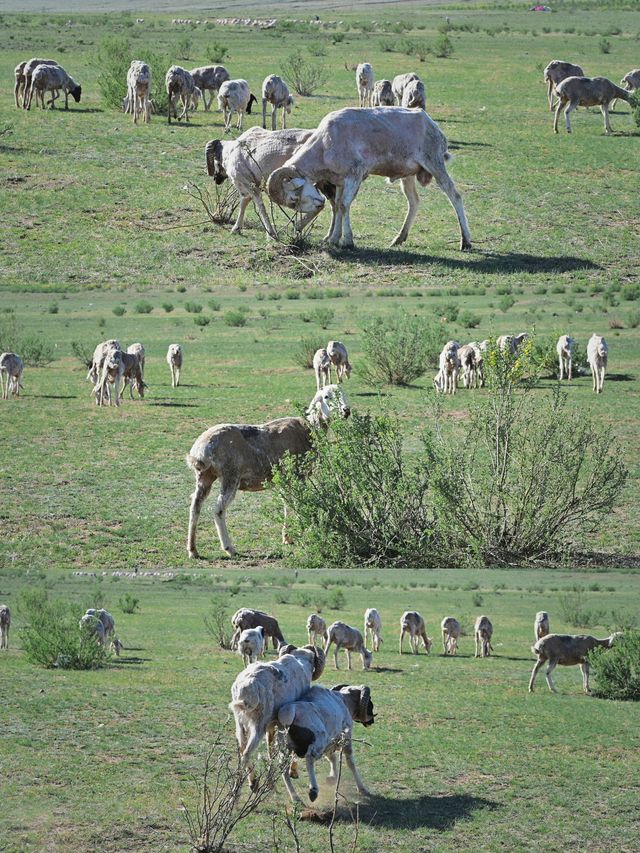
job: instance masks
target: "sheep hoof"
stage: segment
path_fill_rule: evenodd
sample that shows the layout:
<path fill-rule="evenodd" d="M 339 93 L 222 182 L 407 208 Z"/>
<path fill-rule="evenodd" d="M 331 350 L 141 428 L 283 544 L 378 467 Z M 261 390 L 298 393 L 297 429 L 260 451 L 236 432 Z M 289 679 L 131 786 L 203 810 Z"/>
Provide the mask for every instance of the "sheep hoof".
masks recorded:
<path fill-rule="evenodd" d="M 463 251 L 469 251 L 472 249 L 472 245 L 470 241 L 469 241 L 464 238 L 461 239 L 460 250 Z"/>
<path fill-rule="evenodd" d="M 406 239 L 406 236 L 401 235 L 403 234 L 398 234 L 393 240 L 390 245 L 390 247 L 392 247 L 404 243 Z"/>
<path fill-rule="evenodd" d="M 234 548 L 230 546 L 231 547 L 225 548 L 222 550 L 228 555 L 226 556 L 232 557 L 236 556 L 237 552 Z"/>
<path fill-rule="evenodd" d="M 294 544 L 294 540 L 292 536 L 289 534 L 283 534 L 282 540 L 283 544 L 292 545 Z"/>
<path fill-rule="evenodd" d="M 318 796 L 318 789 L 316 788 L 309 788 L 309 798 L 311 802 L 315 802 Z"/>
<path fill-rule="evenodd" d="M 188 551 L 188 558 L 191 559 L 200 559 L 200 556 L 197 550 L 193 549 Z"/>

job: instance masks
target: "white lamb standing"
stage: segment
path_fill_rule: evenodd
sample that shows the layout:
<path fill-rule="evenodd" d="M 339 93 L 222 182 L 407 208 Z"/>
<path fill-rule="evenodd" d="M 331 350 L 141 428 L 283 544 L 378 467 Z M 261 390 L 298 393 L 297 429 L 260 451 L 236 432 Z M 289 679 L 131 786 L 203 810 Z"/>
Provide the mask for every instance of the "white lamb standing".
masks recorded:
<path fill-rule="evenodd" d="M 356 73 L 356 82 L 359 98 L 359 107 L 372 107 L 372 98 L 375 82 L 374 72 L 370 63 L 362 63 L 357 66 Z"/>
<path fill-rule="evenodd" d="M 608 346 L 604 338 L 594 333 L 590 339 L 587 346 L 587 360 L 591 369 L 593 384 L 593 389 L 595 393 L 602 393 L 606 369 L 608 362 Z"/>
<path fill-rule="evenodd" d="M 257 661 L 259 657 L 265 657 L 265 634 L 263 626 L 253 629 L 246 629 L 242 631 L 238 640 L 238 645 L 237 650 L 239 655 L 242 656 L 245 667 Z"/>

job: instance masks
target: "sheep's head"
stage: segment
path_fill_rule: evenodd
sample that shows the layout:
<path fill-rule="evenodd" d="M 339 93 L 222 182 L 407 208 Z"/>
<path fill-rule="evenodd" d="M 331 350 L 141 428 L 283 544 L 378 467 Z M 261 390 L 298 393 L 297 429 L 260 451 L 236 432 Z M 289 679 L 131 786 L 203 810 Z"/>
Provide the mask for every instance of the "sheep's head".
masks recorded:
<path fill-rule="evenodd" d="M 272 173 L 267 182 L 267 191 L 272 200 L 282 206 L 291 208 L 301 213 L 308 214 L 318 213 L 324 208 L 325 198 L 310 180 L 302 176 L 296 168 L 291 166 L 283 166 Z"/>
<path fill-rule="evenodd" d="M 333 415 L 337 413 L 340 417 L 345 418 L 349 417 L 350 413 L 350 408 L 346 396 L 342 390 L 337 384 L 329 385 L 317 392 L 310 404 L 306 414 L 308 420 L 314 426 L 318 426 L 322 424 L 327 424 Z"/>
<path fill-rule="evenodd" d="M 425 634 L 424 643 L 427 653 L 430 653 L 433 643 L 431 639 Z"/>
<path fill-rule="evenodd" d="M 371 651 L 365 648 L 364 647 L 363 652 L 364 669 L 367 670 L 370 668 L 373 659 L 373 655 Z"/>
<path fill-rule="evenodd" d="M 247 114 L 251 114 L 252 105 L 253 103 L 257 103 L 257 98 L 252 94 L 250 94 L 250 96 L 248 104 L 246 110 Z"/>
<path fill-rule="evenodd" d="M 372 725 L 375 721 L 374 707 L 371 698 L 371 692 L 369 687 L 364 685 L 357 686 L 343 685 L 336 685 L 331 688 L 331 691 L 339 693 L 343 696 L 350 708 L 354 721 L 362 723 L 366 727 Z"/>
<path fill-rule="evenodd" d="M 312 676 L 313 681 L 317 680 L 323 673 L 325 666 L 325 655 L 323 650 L 318 648 L 314 645 L 304 645 L 301 650 L 312 652 L 314 659 L 314 666 Z"/>
<path fill-rule="evenodd" d="M 71 89 L 70 92 L 76 103 L 80 102 L 81 98 L 81 86 L 76 84 L 75 88 Z"/>
<path fill-rule="evenodd" d="M 227 174 L 223 166 L 222 160 L 224 143 L 220 140 L 210 140 L 205 147 L 205 157 L 208 175 L 214 178 L 215 183 L 218 185 L 224 182 L 227 177 Z"/>

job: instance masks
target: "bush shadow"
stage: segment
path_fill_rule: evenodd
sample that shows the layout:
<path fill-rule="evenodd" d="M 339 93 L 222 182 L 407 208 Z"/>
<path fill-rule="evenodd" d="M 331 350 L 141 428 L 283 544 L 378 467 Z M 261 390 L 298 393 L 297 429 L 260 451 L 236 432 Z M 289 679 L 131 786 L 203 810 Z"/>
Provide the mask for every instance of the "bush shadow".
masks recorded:
<path fill-rule="evenodd" d="M 123 657 L 121 656 L 109 664 L 109 668 L 117 669 L 120 668 L 125 668 L 129 665 L 140 665 L 146 662 L 150 662 L 153 660 L 150 658 L 132 657 Z"/>
<path fill-rule="evenodd" d="M 473 812 L 484 809 L 493 810 L 498 808 L 497 802 L 467 794 L 454 794 L 452 795 L 434 796 L 422 795 L 412 798 L 403 797 L 399 799 L 373 795 L 361 807 L 361 818 L 372 825 L 383 826 L 390 829 L 414 830 L 428 828 L 443 831 L 450 829 L 459 821 L 470 818 Z"/>

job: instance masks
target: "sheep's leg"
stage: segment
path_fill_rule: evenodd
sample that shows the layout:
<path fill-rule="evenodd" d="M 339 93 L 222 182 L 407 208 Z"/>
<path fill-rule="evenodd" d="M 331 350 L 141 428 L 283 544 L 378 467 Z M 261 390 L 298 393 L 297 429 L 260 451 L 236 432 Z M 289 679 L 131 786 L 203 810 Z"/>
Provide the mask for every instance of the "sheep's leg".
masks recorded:
<path fill-rule="evenodd" d="M 277 239 L 277 235 L 269 218 L 259 190 L 252 198 L 257 213 L 268 235 L 273 239 Z"/>
<path fill-rule="evenodd" d="M 231 650 L 234 651 L 237 649 L 238 643 L 239 638 L 242 631 L 242 629 L 238 627 L 234 632 L 232 636 L 231 643 Z M 210 484 L 209 489 L 212 488 Z"/>
<path fill-rule="evenodd" d="M 336 188 L 334 203 L 334 210 L 330 229 L 324 239 L 328 244 L 337 245 L 340 239 L 342 232 L 342 224 L 343 220 L 341 203 L 344 187 L 339 185 Z"/>
<path fill-rule="evenodd" d="M 289 545 L 293 544 L 293 538 L 287 531 L 288 509 L 287 504 L 283 502 L 283 517 L 282 540 L 283 544 Z"/>
<path fill-rule="evenodd" d="M 528 687 L 528 692 L 534 692 L 534 684 L 537 674 L 539 670 L 543 665 L 545 661 L 543 658 L 539 658 L 533 668 Z"/>
<path fill-rule="evenodd" d="M 562 109 L 566 104 L 568 102 L 559 99 L 556 106 L 554 118 L 553 127 L 554 133 L 558 134 L 558 126 L 559 116 Z"/>
<path fill-rule="evenodd" d="M 287 108 L 285 107 L 283 108 L 282 119 L 282 129 L 285 130 L 286 128 L 286 122 Z"/>
<path fill-rule="evenodd" d="M 571 381 L 572 379 L 572 359 L 571 354 L 568 359 L 567 367 L 568 373 L 568 380 Z"/>
<path fill-rule="evenodd" d="M 246 210 L 251 200 L 251 196 L 242 196 L 236 221 L 231 230 L 231 233 L 240 233 L 242 228 L 244 224 L 244 219 Z"/>
<path fill-rule="evenodd" d="M 608 104 L 601 104 L 601 111 L 604 118 L 604 122 L 605 132 L 608 135 L 612 134 L 612 130 L 609 119 Z"/>
<path fill-rule="evenodd" d="M 582 672 L 583 680 L 583 691 L 586 695 L 590 693 L 589 682 L 589 665 L 588 661 L 584 661 L 580 666 Z"/>
<path fill-rule="evenodd" d="M 474 657 L 480 657 L 479 642 L 479 636 L 476 632 L 475 637 L 475 653 Z"/>
<path fill-rule="evenodd" d="M 0 395 L 3 399 L 7 399 L 5 398 L 4 383 L 4 371 L 0 370 Z"/>
<path fill-rule="evenodd" d="M 456 212 L 461 232 L 460 250 L 471 250 L 471 238 L 462 199 L 456 188 L 455 184 L 447 172 L 445 167 L 431 172 L 441 190 L 444 192 Z"/>
<path fill-rule="evenodd" d="M 391 246 L 402 244 L 407 238 L 416 216 L 420 201 L 417 189 L 416 179 L 414 175 L 402 179 L 401 182 L 402 191 L 408 203 L 408 207 L 404 222 L 400 231 L 393 240 Z"/>
<path fill-rule="evenodd" d="M 559 382 L 560 380 L 561 382 L 564 377 L 564 360 L 562 356 L 560 356 L 559 359 Z"/>
<path fill-rule="evenodd" d="M 274 131 L 276 130 L 277 122 L 277 109 L 275 105 L 272 107 L 271 122 L 272 126 L 272 130 Z"/>
<path fill-rule="evenodd" d="M 317 799 L 319 791 L 317 779 L 315 772 L 315 759 L 307 752 L 306 761 L 306 767 L 309 780 L 309 785 L 308 792 L 310 801 L 313 802 Z"/>
<path fill-rule="evenodd" d="M 282 774 L 282 778 L 290 798 L 293 803 L 302 802 L 301 798 L 300 798 L 295 789 L 291 780 L 291 773 L 289 767 L 285 766 Z"/>
<path fill-rule="evenodd" d="M 345 649 L 346 653 L 348 666 L 348 670 L 352 670 L 351 659 L 351 653 L 349 648 Z"/>
<path fill-rule="evenodd" d="M 351 741 L 345 745 L 343 752 L 348 766 L 353 775 L 357 789 L 362 795 L 369 795 L 369 791 L 362 781 L 357 770 L 353 756 L 353 751 Z"/>
<path fill-rule="evenodd" d="M 334 650 L 334 661 L 335 669 L 337 670 L 339 669 L 338 660 L 338 652 L 340 647 L 337 643 Z"/>
<path fill-rule="evenodd" d="M 445 656 L 448 652 L 447 641 L 447 636 L 445 631 L 443 629 L 442 634 L 442 640 L 444 652 Z"/>
<path fill-rule="evenodd" d="M 262 102 L 262 125 L 263 129 L 266 129 L 266 111 L 267 99 L 263 97 Z"/>
<path fill-rule="evenodd" d="M 549 661 L 545 676 L 549 689 L 556 694 L 557 692 L 552 679 L 551 674 L 557 665 L 557 661 Z"/>
<path fill-rule="evenodd" d="M 403 648 L 404 630 L 401 630 L 399 642 L 399 654 L 403 654 Z"/>
<path fill-rule="evenodd" d="M 239 480 L 235 480 L 231 482 L 222 482 L 221 490 L 216 502 L 216 506 L 214 512 L 214 521 L 219 538 L 222 550 L 226 552 L 229 556 L 234 556 L 236 552 L 230 539 L 226 524 L 225 515 L 228 505 L 232 502 L 236 495 L 239 484 Z"/>
<path fill-rule="evenodd" d="M 337 779 L 338 771 L 338 756 L 335 751 L 329 756 L 327 756 L 327 759 L 330 763 L 331 769 L 328 775 L 327 780 L 333 780 Z"/>
<path fill-rule="evenodd" d="M 196 531 L 202 505 L 209 493 L 215 478 L 214 474 L 210 469 L 198 472 L 196 480 L 196 488 L 192 496 L 189 519 L 187 549 L 189 558 L 197 558 L 198 554 L 196 544 Z M 236 630 L 232 642 L 232 648 L 236 648 L 240 630 Z"/>
<path fill-rule="evenodd" d="M 340 201 L 340 205 L 342 232 L 343 237 L 341 243 L 342 247 L 347 248 L 352 248 L 354 244 L 352 231 L 350 221 L 350 207 L 357 195 L 361 181 L 361 179 L 350 178 L 345 180 Z"/>
<path fill-rule="evenodd" d="M 596 368 L 592 365 L 591 364 L 592 382 L 592 390 L 597 393 L 597 379 Z"/>
<path fill-rule="evenodd" d="M 571 100 L 564 111 L 566 127 L 568 133 L 571 133 L 572 131 L 570 119 L 570 114 L 572 110 L 576 109 L 577 103 Z"/>
<path fill-rule="evenodd" d="M 553 96 L 552 92 L 553 88 L 553 82 L 550 78 L 548 81 L 548 97 L 549 107 L 550 111 L 553 111 Z"/>

